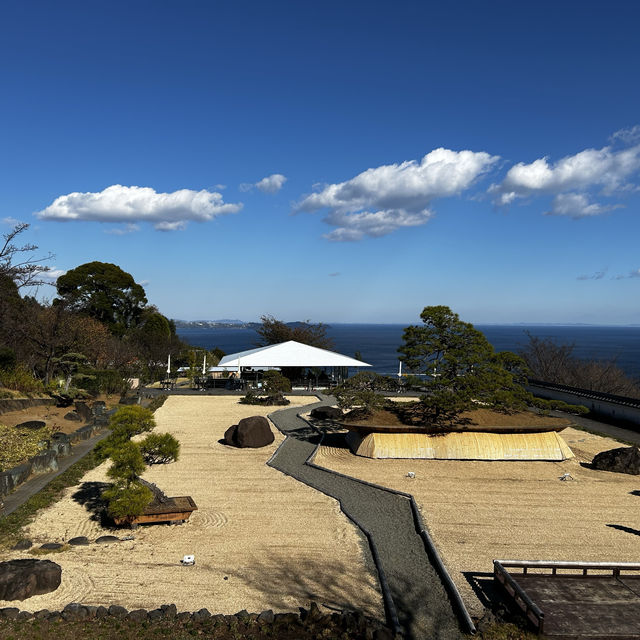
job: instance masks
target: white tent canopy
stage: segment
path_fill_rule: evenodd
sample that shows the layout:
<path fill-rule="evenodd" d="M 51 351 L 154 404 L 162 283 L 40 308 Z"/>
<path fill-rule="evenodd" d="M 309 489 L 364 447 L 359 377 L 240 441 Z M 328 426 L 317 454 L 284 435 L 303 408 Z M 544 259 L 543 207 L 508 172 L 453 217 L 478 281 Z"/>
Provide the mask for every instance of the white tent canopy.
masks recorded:
<path fill-rule="evenodd" d="M 370 367 L 371 365 L 338 353 L 299 343 L 295 341 L 288 341 L 280 344 L 270 345 L 225 356 L 219 361 L 218 366 L 233 367 L 360 367 Z"/>

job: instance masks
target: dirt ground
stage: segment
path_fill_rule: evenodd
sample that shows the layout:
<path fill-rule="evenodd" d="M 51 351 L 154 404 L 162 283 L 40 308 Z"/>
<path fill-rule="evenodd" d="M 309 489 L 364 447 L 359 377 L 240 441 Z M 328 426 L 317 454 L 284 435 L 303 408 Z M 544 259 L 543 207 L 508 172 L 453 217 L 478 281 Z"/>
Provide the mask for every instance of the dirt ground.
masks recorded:
<path fill-rule="evenodd" d="M 336 446 L 322 446 L 315 459 L 316 464 L 355 477 L 412 494 L 418 503 L 425 523 L 450 573 L 472 614 L 481 612 L 481 603 L 471 585 L 476 581 L 490 579 L 493 559 L 589 561 L 637 561 L 640 556 L 640 477 L 594 470 L 582 465 L 590 462 L 596 453 L 623 445 L 616 441 L 568 427 L 560 434 L 577 457 L 561 462 L 492 462 L 429 460 L 378 460 L 355 456 L 342 444 L 340 436 L 332 435 L 328 442 Z M 572 479 L 560 480 L 566 472 Z M 406 477 L 409 471 L 415 473 L 415 478 Z"/>
<path fill-rule="evenodd" d="M 552 425 L 567 426 L 572 423 L 567 419 L 541 415 L 530 411 L 524 411 L 509 413 L 502 413 L 486 409 L 478 409 L 461 413 L 458 420 L 459 424 L 465 424 L 469 430 L 474 426 L 547 426 Z M 377 425 L 398 426 L 404 424 L 394 412 L 386 410 L 380 410 L 374 412 L 370 417 L 354 420 L 348 420 L 349 424 L 360 425 Z M 399 404 L 410 402 L 415 399 L 391 399 Z"/>
<path fill-rule="evenodd" d="M 0 414 L 0 423 L 9 426 L 15 426 L 23 422 L 34 420 L 46 421 L 47 426 L 58 427 L 61 432 L 67 434 L 71 433 L 86 424 L 84 421 L 78 421 L 68 420 L 63 417 L 74 409 L 74 405 L 62 409 L 53 405 L 44 405 Z M 89 405 L 96 400 L 103 400 L 107 405 L 107 410 L 118 404 L 119 396 L 103 396 L 87 401 Z"/>
<path fill-rule="evenodd" d="M 135 531 L 104 529 L 90 509 L 105 478 L 108 462 L 88 473 L 80 486 L 69 489 L 58 503 L 40 513 L 25 532 L 37 545 L 44 542 L 64 542 L 76 536 L 87 536 L 93 544 L 46 556 L 63 566 L 63 581 L 57 592 L 33 597 L 18 605 L 25 610 L 58 609 L 71 602 L 95 605 L 119 604 L 131 608 L 154 608 L 164 603 L 175 603 L 179 610 L 197 610 L 204 606 L 212 612 L 228 614 L 243 610 L 291 611 L 313 599 L 329 607 L 362 609 L 368 616 L 383 617 L 383 609 L 376 578 L 367 569 L 361 549 L 362 540 L 335 501 L 265 465 L 283 439 L 274 426 L 275 443 L 260 449 L 235 449 L 219 443 L 226 429 L 244 416 L 269 414 L 275 408 L 240 405 L 237 397 L 170 397 L 156 413 L 157 432 L 170 432 L 182 443 L 179 462 L 147 469 L 142 477 L 156 484 L 170 496 L 192 495 L 198 507 L 186 524 L 143 526 Z M 133 535 L 131 540 L 108 544 L 93 543 L 99 535 L 114 534 L 122 537 Z M 179 561 L 187 554 L 195 554 L 196 566 L 182 566 Z M 292 406 L 316 401 L 316 397 L 291 397 Z M 9 552 L 1 559 L 29 557 L 29 552 Z M 0 601 L 0 607 L 17 605 Z"/>

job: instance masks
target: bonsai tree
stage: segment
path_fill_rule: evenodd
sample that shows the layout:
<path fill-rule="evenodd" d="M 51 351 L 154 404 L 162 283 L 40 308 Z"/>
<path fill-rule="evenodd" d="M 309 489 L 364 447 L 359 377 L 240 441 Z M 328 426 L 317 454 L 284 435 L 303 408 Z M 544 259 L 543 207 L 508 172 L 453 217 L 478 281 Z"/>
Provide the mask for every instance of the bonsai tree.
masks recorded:
<path fill-rule="evenodd" d="M 152 410 L 136 405 L 122 406 L 115 412 L 110 421 L 109 426 L 111 430 L 111 434 L 104 440 L 97 445 L 95 451 L 98 456 L 103 459 L 111 455 L 111 453 L 125 443 L 129 442 L 132 437 L 139 434 L 152 431 L 156 425 Z"/>
<path fill-rule="evenodd" d="M 512 407 L 522 408 L 526 403 L 527 393 L 516 381 L 515 365 L 510 370 L 503 365 L 513 363 L 507 357 L 498 357 L 484 335 L 469 323 L 464 322 L 446 306 L 428 306 L 421 312 L 422 326 L 409 326 L 404 331 L 403 337 L 404 343 L 399 349 L 401 359 L 410 371 L 429 375 L 424 384 L 426 391 L 416 408 L 419 422 L 426 424 L 445 424 L 455 420 L 461 413 L 474 407 L 479 402 L 505 409 Z"/>
<path fill-rule="evenodd" d="M 175 437 L 168 433 L 159 434 L 155 433 L 150 433 L 147 437 L 138 444 L 139 448 L 145 462 L 150 465 L 159 464 L 164 464 L 175 461 L 179 458 L 180 443 Z"/>
<path fill-rule="evenodd" d="M 139 482 L 139 476 L 146 467 L 140 448 L 134 442 L 126 441 L 111 452 L 112 465 L 107 472 L 108 476 L 116 481 L 113 486 L 103 491 L 103 497 L 107 503 L 107 510 L 112 517 L 130 519 L 143 513 L 144 509 L 151 501 L 153 496 L 150 490 Z"/>
<path fill-rule="evenodd" d="M 408 326 L 403 333 L 404 344 L 399 348 L 401 359 L 410 371 L 427 374 L 423 387 L 426 391 L 413 411 L 413 418 L 422 424 L 443 425 L 456 420 L 461 413 L 482 405 L 501 411 L 521 410 L 530 405 L 545 408 L 549 407 L 549 402 L 535 398 L 522 386 L 526 381 L 528 369 L 524 360 L 518 356 L 508 352 L 496 354 L 484 335 L 469 323 L 464 322 L 446 306 L 428 306 L 421 312 L 422 326 Z M 565 409 L 582 412 L 581 408 L 565 405 Z"/>

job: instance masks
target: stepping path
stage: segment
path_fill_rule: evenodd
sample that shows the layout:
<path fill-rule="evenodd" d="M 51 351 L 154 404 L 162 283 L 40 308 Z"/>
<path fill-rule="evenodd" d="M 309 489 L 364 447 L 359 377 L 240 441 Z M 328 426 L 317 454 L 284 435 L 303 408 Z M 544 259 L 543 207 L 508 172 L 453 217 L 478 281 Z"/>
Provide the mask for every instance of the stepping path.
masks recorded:
<path fill-rule="evenodd" d="M 99 433 L 90 439 L 73 443 L 70 455 L 58 458 L 58 470 L 32 476 L 32 477 L 22 484 L 10 494 L 4 497 L 4 508 L 1 515 L 6 516 L 10 514 L 29 499 L 41 490 L 55 478 L 66 471 L 71 466 L 77 462 L 90 452 L 95 446 L 99 442 L 109 435 L 110 431 L 105 429 L 103 432 Z"/>
<path fill-rule="evenodd" d="M 392 602 L 387 602 L 387 615 L 392 621 L 395 613 L 405 638 L 419 640 L 427 638 L 447 640 L 462 638 L 458 621 L 446 591 L 436 570 L 431 564 L 422 539 L 417 532 L 409 499 L 305 463 L 316 447 L 318 434 L 308 423 L 298 417 L 301 407 L 274 412 L 269 417 L 283 434 L 288 436 L 267 464 L 338 500 L 344 513 L 368 532 L 374 543 L 380 565 L 387 582 Z M 335 403 L 332 398 L 322 395 L 322 401 L 305 407 L 305 410 Z"/>

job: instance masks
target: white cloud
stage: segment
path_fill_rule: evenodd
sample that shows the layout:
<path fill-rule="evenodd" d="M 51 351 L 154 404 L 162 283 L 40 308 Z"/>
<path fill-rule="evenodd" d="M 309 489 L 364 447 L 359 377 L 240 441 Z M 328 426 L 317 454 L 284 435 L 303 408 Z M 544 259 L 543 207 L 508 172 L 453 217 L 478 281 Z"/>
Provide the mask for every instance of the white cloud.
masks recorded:
<path fill-rule="evenodd" d="M 313 212 L 322 209 L 329 209 L 324 221 L 337 228 L 325 236 L 332 241 L 357 241 L 366 236 L 375 237 L 386 235 L 402 227 L 423 225 L 434 215 L 429 206 L 435 198 L 454 196 L 469 188 L 475 180 L 488 171 L 500 159 L 485 152 L 456 151 L 440 148 L 432 151 L 419 162 L 409 161 L 369 169 L 349 180 L 341 183 L 326 185 L 318 192 L 303 198 L 294 208 L 294 212 Z"/>
<path fill-rule="evenodd" d="M 576 278 L 579 280 L 600 280 L 604 278 L 607 272 L 606 268 L 604 270 L 596 272 L 592 274 L 587 274 L 581 275 Z"/>
<path fill-rule="evenodd" d="M 101 192 L 93 193 L 80 193 L 76 192 L 58 197 L 51 205 L 35 214 L 40 219 L 60 221 L 71 221 L 76 220 L 132 224 L 142 222 L 152 223 L 157 230 L 172 230 L 183 229 L 189 221 L 205 222 L 222 215 L 238 212 L 242 207 L 242 203 L 233 204 L 224 202 L 221 194 L 204 190 L 198 191 L 184 189 L 169 193 L 157 193 L 154 189 L 147 187 L 112 185 Z"/>
<path fill-rule="evenodd" d="M 140 226 L 136 224 L 130 223 L 122 227 L 118 227 L 106 229 L 104 233 L 112 235 L 124 235 L 135 232 L 140 230 Z"/>
<path fill-rule="evenodd" d="M 269 194 L 277 193 L 283 186 L 287 179 L 284 175 L 280 174 L 273 174 L 268 176 L 257 182 L 255 186 L 260 190 L 265 193 L 271 193 Z"/>
<path fill-rule="evenodd" d="M 585 217 L 601 215 L 606 212 L 622 207 L 620 204 L 612 205 L 603 205 L 590 202 L 588 195 L 581 193 L 566 193 L 556 195 L 553 199 L 550 210 L 544 213 L 547 215 L 559 215 L 571 217 L 575 219 Z"/>
<path fill-rule="evenodd" d="M 616 276 L 616 280 L 627 279 L 631 279 L 640 278 L 640 267 L 639 269 L 633 270 L 627 275 L 620 275 Z"/>
<path fill-rule="evenodd" d="M 616 150 L 611 145 L 598 149 L 586 149 L 574 155 L 565 157 L 554 163 L 549 162 L 548 157 L 540 158 L 529 164 L 519 163 L 510 168 L 501 184 L 493 184 L 489 189 L 497 206 L 509 205 L 520 199 L 548 195 L 555 195 L 549 214 L 569 216 L 575 218 L 598 215 L 617 208 L 622 205 L 608 205 L 591 201 L 597 196 L 618 196 L 637 187 L 631 182 L 640 170 L 640 144 Z M 625 143 L 638 142 L 640 126 L 614 133 L 612 138 Z"/>
<path fill-rule="evenodd" d="M 640 125 L 635 125 L 635 126 L 617 131 L 610 137 L 610 143 L 620 142 L 626 145 L 632 145 L 640 141 Z"/>
<path fill-rule="evenodd" d="M 265 193 L 273 194 L 279 191 L 287 180 L 286 176 L 277 173 L 268 176 L 255 183 L 241 183 L 238 189 L 242 192 L 246 192 L 252 190 L 254 187 Z"/>
<path fill-rule="evenodd" d="M 50 281 L 53 285 L 58 278 L 67 273 L 67 271 L 53 267 L 47 271 L 43 271 L 38 274 L 38 277 L 44 280 Z"/>
<path fill-rule="evenodd" d="M 332 212 L 325 218 L 325 222 L 338 228 L 323 236 L 331 241 L 340 242 L 359 241 L 366 236 L 373 237 L 380 237 L 387 235 L 400 228 L 424 225 L 434 214 L 430 210 L 426 209 L 416 213 L 410 213 L 405 210 L 384 210 L 376 212 L 363 212 L 350 214 L 339 212 Z"/>

